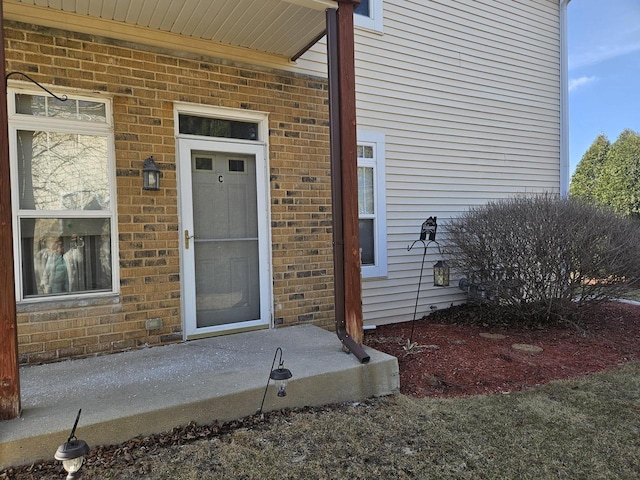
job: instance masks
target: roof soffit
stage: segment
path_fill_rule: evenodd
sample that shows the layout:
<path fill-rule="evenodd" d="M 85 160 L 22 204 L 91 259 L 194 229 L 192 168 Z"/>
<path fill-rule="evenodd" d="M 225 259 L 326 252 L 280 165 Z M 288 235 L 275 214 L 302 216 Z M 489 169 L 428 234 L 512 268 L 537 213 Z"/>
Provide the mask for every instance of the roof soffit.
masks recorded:
<path fill-rule="evenodd" d="M 134 29 L 149 31 L 150 38 L 163 33 L 181 37 L 188 41 L 205 42 L 282 58 L 289 60 L 320 36 L 325 28 L 325 9 L 338 7 L 334 0 L 183 0 L 179 2 L 169 0 L 3 0 L 6 18 L 49 26 L 56 26 L 46 19 L 66 17 L 65 28 L 81 27 L 83 17 L 111 24 L 114 28 L 104 27 L 119 36 Z"/>

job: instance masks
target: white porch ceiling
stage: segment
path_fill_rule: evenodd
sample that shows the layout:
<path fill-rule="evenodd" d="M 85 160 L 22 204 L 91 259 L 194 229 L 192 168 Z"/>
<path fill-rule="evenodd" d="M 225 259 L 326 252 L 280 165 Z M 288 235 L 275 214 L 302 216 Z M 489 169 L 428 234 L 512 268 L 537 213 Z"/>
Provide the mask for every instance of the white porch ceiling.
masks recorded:
<path fill-rule="evenodd" d="M 246 48 L 254 51 L 291 58 L 307 46 L 325 30 L 325 9 L 338 7 L 334 0 L 4 0 L 5 5 L 12 3 L 64 12 L 82 17 L 89 17 L 164 32 L 168 32 L 186 37 L 214 42 L 223 45 Z"/>

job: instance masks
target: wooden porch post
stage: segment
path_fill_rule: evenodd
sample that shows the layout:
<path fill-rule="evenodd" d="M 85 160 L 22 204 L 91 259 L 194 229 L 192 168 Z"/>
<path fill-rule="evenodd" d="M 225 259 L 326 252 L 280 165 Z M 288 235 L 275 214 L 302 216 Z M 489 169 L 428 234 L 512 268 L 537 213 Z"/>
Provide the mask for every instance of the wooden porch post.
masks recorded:
<path fill-rule="evenodd" d="M 343 217 L 345 318 L 347 333 L 358 345 L 362 344 L 363 332 L 360 252 L 359 241 L 358 192 L 357 167 L 357 145 L 355 89 L 354 30 L 353 12 L 361 0 L 338 0 L 339 7 L 337 13 L 337 45 L 338 49 L 339 101 L 340 156 L 341 160 Z"/>
<path fill-rule="evenodd" d="M 0 94 L 0 420 L 6 420 L 16 418 L 20 415 L 20 399 L 16 311 L 14 281 L 14 274 L 11 195 L 8 136 L 8 121 L 6 93 L 3 17 L 2 3 L 0 0 L 0 73 L 5 88 Z"/>

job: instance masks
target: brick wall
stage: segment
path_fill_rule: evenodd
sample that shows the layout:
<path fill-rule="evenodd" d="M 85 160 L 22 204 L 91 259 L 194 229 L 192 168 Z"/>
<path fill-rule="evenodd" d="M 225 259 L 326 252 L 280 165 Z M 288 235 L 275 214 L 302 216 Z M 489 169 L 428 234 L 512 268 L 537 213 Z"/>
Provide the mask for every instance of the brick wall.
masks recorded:
<path fill-rule="evenodd" d="M 18 331 L 21 363 L 31 363 L 110 352 L 182 340 L 180 311 L 179 218 L 177 195 L 173 106 L 176 101 L 269 112 L 271 224 L 273 266 L 274 324 L 283 325 L 310 323 L 327 328 L 333 324 L 333 294 L 330 201 L 330 181 L 327 85 L 322 79 L 236 64 L 207 57 L 169 52 L 86 35 L 11 22 L 5 22 L 6 71 L 23 71 L 44 84 L 106 93 L 113 98 L 116 162 L 117 210 L 121 289 L 119 298 L 18 305 Z M 142 191 L 142 161 L 151 154 L 162 171 L 161 191 Z M 162 317 L 163 326 L 161 330 L 146 331 L 145 320 Z"/>

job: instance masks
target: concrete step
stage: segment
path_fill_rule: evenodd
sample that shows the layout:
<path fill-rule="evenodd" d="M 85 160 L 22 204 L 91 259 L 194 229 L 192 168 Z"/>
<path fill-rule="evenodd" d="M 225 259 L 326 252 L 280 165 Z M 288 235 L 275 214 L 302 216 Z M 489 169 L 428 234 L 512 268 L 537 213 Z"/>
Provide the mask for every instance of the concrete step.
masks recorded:
<path fill-rule="evenodd" d="M 255 331 L 115 354 L 21 368 L 22 416 L 18 419 L 0 422 L 0 469 L 52 458 L 58 446 L 67 440 L 78 410 L 83 410 L 75 437 L 86 441 L 90 446 L 118 444 L 136 436 L 163 432 L 192 421 L 202 424 L 228 421 L 254 414 L 259 410 L 277 347 L 282 347 L 284 364 L 293 374 L 284 397 L 277 397 L 274 381 L 270 381 L 263 410 L 320 405 L 392 394 L 399 392 L 399 372 L 396 358 L 366 347 L 370 362 L 362 365 L 354 355 L 345 353 L 335 334 L 313 326 L 297 326 L 284 328 Z"/>

